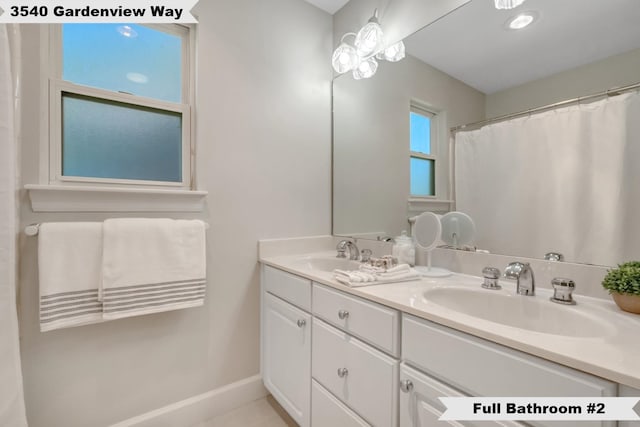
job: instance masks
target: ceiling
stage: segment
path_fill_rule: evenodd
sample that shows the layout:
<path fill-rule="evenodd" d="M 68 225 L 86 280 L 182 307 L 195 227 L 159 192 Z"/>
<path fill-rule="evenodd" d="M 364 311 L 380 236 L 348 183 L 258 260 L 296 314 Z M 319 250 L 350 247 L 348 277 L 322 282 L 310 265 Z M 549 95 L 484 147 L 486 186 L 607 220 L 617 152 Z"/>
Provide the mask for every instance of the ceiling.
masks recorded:
<path fill-rule="evenodd" d="M 518 8 L 508 11 L 495 9 L 492 0 L 473 0 L 467 4 L 406 39 L 407 52 L 440 70 L 487 94 L 492 93 L 640 47 L 640 0 L 528 0 Z M 539 18 L 527 28 L 518 31 L 504 29 L 507 18 L 529 10 L 538 12 Z"/>
<path fill-rule="evenodd" d="M 349 0 L 304 0 L 307 2 L 314 5 L 319 8 L 327 12 L 332 15 L 345 5 Z"/>

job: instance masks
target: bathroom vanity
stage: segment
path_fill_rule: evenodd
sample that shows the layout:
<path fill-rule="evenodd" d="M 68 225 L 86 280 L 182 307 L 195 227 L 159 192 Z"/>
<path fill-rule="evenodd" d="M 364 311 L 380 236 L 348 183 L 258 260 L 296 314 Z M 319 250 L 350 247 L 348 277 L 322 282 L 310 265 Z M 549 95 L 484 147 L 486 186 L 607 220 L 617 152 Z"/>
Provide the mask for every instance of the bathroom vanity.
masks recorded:
<path fill-rule="evenodd" d="M 640 367 L 632 367 L 631 360 L 640 353 L 640 348 L 633 343 L 628 350 L 602 349 L 601 334 L 618 335 L 624 322 L 637 329 L 640 323 L 635 319 L 604 309 L 599 313 L 610 317 L 603 329 L 570 336 L 572 329 L 552 329 L 552 324 L 542 326 L 543 331 L 527 331 L 524 326 L 513 327 L 462 313 L 455 308 L 431 302 L 428 295 L 438 296 L 438 289 L 455 289 L 473 292 L 481 278 L 455 274 L 447 278 L 353 288 L 342 285 L 331 278 L 331 271 L 341 263 L 347 266 L 350 261 L 337 259 L 330 251 L 308 255 L 261 256 L 262 312 L 262 373 L 265 386 L 300 426 L 351 426 L 408 427 L 445 425 L 462 426 L 573 426 L 632 427 L 632 422 L 597 421 L 475 422 L 437 421 L 445 408 L 438 398 L 446 396 L 537 396 L 598 397 L 640 394 Z M 617 364 L 626 366 L 620 373 L 598 360 L 615 355 L 630 358 Z M 526 313 L 533 308 L 524 306 L 522 315 L 554 316 L 561 311 Z M 599 356 L 579 358 L 589 349 Z M 580 321 L 597 315 L 588 311 Z M 616 345 L 618 337 L 606 345 Z M 595 311 L 602 309 L 594 303 Z"/>

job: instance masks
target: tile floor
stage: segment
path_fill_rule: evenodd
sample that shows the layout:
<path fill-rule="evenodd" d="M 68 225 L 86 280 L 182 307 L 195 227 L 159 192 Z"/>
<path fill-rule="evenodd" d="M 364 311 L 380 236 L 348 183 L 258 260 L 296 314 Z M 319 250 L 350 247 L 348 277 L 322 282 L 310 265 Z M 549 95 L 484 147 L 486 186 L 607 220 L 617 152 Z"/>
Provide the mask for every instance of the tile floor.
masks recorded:
<path fill-rule="evenodd" d="M 197 425 L 191 427 L 296 427 L 297 425 L 271 396 L 266 397 L 255 401 Z"/>

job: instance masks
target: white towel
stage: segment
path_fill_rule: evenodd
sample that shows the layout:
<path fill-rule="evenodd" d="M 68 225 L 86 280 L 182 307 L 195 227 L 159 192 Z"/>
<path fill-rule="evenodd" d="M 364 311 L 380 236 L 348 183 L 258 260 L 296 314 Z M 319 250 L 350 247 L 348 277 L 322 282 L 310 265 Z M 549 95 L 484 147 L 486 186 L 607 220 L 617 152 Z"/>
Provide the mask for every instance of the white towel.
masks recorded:
<path fill-rule="evenodd" d="M 354 270 L 348 271 L 336 269 L 334 272 L 334 276 L 338 279 L 343 279 L 352 282 L 356 283 L 363 282 L 371 282 L 376 280 L 375 275 L 371 274 L 361 271 Z"/>
<path fill-rule="evenodd" d="M 142 218 L 107 219 L 103 226 L 103 264 L 102 299 L 104 307 L 103 319 L 114 319 L 203 305 L 206 282 L 205 224 L 198 220 L 149 219 Z"/>
<path fill-rule="evenodd" d="M 98 291 L 101 280 L 102 264 L 102 222 L 69 222 L 67 223 L 42 223 L 39 228 L 38 250 L 40 306 L 40 330 L 44 332 L 61 328 L 98 322 L 102 320 L 102 305 L 98 299 Z"/>
<path fill-rule="evenodd" d="M 383 273 L 387 273 L 408 272 L 412 270 L 409 264 L 403 263 L 404 264 L 399 264 L 393 267 L 386 268 L 384 267 L 377 267 L 366 264 L 361 265 L 359 268 L 362 271 L 368 272 L 374 274 Z"/>
<path fill-rule="evenodd" d="M 341 283 L 351 287 L 356 287 L 381 284 L 414 280 L 420 279 L 420 274 L 414 269 L 407 264 L 401 264 L 395 267 L 387 269 L 362 265 L 359 270 L 334 270 L 333 278 Z"/>

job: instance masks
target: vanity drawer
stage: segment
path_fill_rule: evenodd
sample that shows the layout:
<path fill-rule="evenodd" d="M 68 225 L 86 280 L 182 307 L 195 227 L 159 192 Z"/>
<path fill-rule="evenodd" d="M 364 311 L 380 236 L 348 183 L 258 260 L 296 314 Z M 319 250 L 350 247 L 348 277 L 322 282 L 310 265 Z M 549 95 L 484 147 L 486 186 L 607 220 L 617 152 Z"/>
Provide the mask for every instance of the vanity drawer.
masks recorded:
<path fill-rule="evenodd" d="M 313 314 L 341 329 L 360 338 L 365 341 L 395 356 L 399 356 L 399 323 L 400 317 L 399 312 L 393 309 L 319 285 L 313 284 Z"/>
<path fill-rule="evenodd" d="M 410 388 L 404 387 L 401 391 L 399 400 L 400 406 L 400 427 L 444 427 L 448 426 L 465 427 L 525 427 L 525 425 L 514 421 L 439 421 L 440 417 L 445 410 L 444 404 L 440 401 L 439 397 L 466 397 L 462 393 L 402 363 L 400 369 L 400 383 L 410 384 Z"/>
<path fill-rule="evenodd" d="M 471 395 L 493 397 L 501 396 L 542 397 L 556 396 L 562 397 L 616 396 L 616 384 L 491 342 L 421 319 L 403 314 L 403 328 L 402 355 L 403 360 Z M 530 424 L 544 426 L 560 425 L 564 427 L 579 427 L 585 425 L 584 421 L 565 421 L 560 423 L 548 422 L 530 422 Z M 586 425 L 600 426 L 615 426 L 613 422 L 601 421 Z"/>
<path fill-rule="evenodd" d="M 343 404 L 329 392 L 320 385 L 314 380 L 312 380 L 312 398 L 311 425 L 314 427 L 369 427 L 370 425 L 363 420 L 356 414 Z"/>
<path fill-rule="evenodd" d="M 378 427 L 393 427 L 397 425 L 397 407 L 398 361 L 314 317 L 312 333 L 312 377 L 350 408 L 371 424 Z"/>
<path fill-rule="evenodd" d="M 263 285 L 265 290 L 307 311 L 311 311 L 311 281 L 269 266 L 265 265 L 263 271 Z"/>

